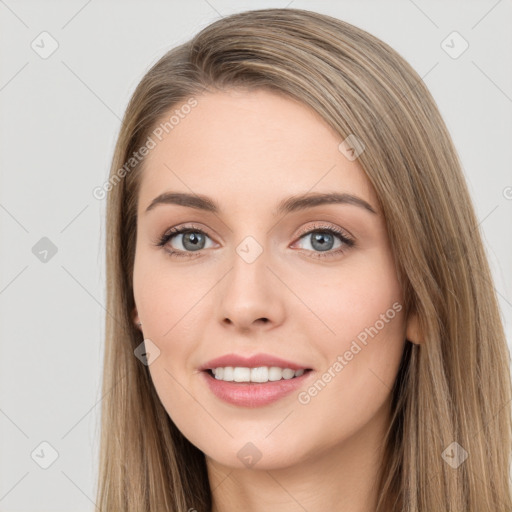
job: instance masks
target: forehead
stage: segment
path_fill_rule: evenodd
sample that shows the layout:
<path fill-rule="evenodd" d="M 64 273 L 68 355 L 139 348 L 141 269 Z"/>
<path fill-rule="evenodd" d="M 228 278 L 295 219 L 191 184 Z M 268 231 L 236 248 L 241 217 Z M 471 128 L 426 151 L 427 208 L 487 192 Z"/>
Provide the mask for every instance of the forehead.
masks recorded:
<path fill-rule="evenodd" d="M 342 138 L 311 108 L 291 98 L 265 90 L 249 91 L 232 90 L 224 92 L 209 93 L 195 97 L 197 103 L 193 108 L 180 110 L 180 104 L 175 106 L 161 119 L 164 124 L 175 112 L 174 122 L 158 132 L 159 137 L 152 136 L 156 144 L 146 157 L 139 195 L 139 213 L 148 206 L 152 199 L 163 192 L 174 191 L 202 194 L 215 197 L 220 204 L 229 203 L 237 210 L 276 203 L 284 197 L 309 192 L 339 192 L 356 194 L 369 202 L 375 200 L 373 189 L 357 160 L 349 160 L 339 149 Z"/>

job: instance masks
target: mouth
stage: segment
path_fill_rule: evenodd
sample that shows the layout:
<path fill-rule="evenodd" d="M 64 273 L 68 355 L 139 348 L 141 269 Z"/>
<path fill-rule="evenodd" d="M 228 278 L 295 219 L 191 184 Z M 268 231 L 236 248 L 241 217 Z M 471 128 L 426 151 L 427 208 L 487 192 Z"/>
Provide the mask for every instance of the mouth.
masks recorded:
<path fill-rule="evenodd" d="M 246 378 L 243 380 L 237 380 L 236 375 L 231 378 L 226 380 L 226 379 L 215 376 L 213 369 L 209 368 L 202 371 L 210 377 L 215 380 L 223 382 L 227 382 L 231 384 L 240 384 L 244 385 L 257 384 L 270 384 L 273 382 L 277 382 L 297 379 L 303 376 L 312 371 L 312 368 L 305 368 L 305 369 L 296 371 L 294 375 L 290 377 L 281 376 L 277 375 L 267 380 L 261 381 L 251 380 Z M 248 369 L 252 371 L 252 368 Z"/>
<path fill-rule="evenodd" d="M 253 408 L 269 405 L 282 399 L 308 385 L 314 377 L 315 372 L 311 369 L 302 369 L 286 371 L 276 367 L 270 368 L 266 375 L 262 367 L 253 368 L 241 367 L 226 367 L 221 370 L 227 370 L 227 375 L 223 372 L 219 372 L 219 368 L 202 370 L 200 373 L 204 375 L 204 382 L 213 395 L 224 402 L 238 407 Z M 255 370 L 255 379 L 252 379 L 252 370 Z M 290 372 L 295 373 L 292 377 Z M 249 378 L 249 370 L 251 373 Z"/>

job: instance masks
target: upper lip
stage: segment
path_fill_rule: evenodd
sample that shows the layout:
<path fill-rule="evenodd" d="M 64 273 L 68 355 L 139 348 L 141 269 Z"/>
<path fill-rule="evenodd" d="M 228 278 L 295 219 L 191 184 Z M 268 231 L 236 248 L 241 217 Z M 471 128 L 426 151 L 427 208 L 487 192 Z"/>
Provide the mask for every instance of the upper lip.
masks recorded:
<path fill-rule="evenodd" d="M 199 367 L 199 370 L 208 370 L 221 367 L 244 367 L 248 368 L 267 367 L 273 367 L 288 368 L 293 370 L 310 369 L 309 367 L 268 354 L 261 353 L 246 357 L 235 354 L 227 354 L 211 360 Z"/>

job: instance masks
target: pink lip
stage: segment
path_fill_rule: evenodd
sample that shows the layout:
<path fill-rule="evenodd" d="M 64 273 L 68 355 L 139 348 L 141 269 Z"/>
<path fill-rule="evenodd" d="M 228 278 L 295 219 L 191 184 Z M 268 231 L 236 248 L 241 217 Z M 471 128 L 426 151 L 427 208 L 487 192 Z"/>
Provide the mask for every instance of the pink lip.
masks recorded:
<path fill-rule="evenodd" d="M 199 370 L 205 370 L 222 367 L 244 367 L 248 368 L 265 367 L 279 367 L 284 369 L 287 368 L 294 370 L 305 369 L 311 369 L 306 366 L 289 361 L 267 354 L 256 354 L 249 357 L 245 357 L 235 354 L 228 354 L 209 361 L 200 367 Z"/>
<path fill-rule="evenodd" d="M 307 371 L 301 376 L 286 380 L 282 379 L 278 381 L 270 381 L 266 383 L 230 382 L 219 380 L 214 377 L 206 370 L 201 373 L 212 393 L 220 399 L 228 403 L 238 406 L 254 408 L 266 405 L 276 401 L 288 395 L 305 384 L 314 371 Z"/>

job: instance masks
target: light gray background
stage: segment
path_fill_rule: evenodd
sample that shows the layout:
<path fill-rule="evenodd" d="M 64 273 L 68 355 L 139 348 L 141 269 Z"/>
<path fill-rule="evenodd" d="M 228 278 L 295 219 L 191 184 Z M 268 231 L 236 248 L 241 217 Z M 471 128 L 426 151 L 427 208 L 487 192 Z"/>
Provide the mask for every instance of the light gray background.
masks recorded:
<path fill-rule="evenodd" d="M 359 26 L 387 42 L 412 64 L 434 95 L 458 149 L 483 230 L 510 344 L 512 337 L 512 174 L 511 170 L 512 100 L 512 1 L 488 1 L 265 1 L 190 0 L 185 2 L 97 1 L 39 2 L 0 0 L 0 232 L 1 236 L 0 297 L 0 433 L 0 511 L 93 511 L 94 506 L 101 394 L 104 323 L 104 202 L 94 198 L 91 191 L 107 179 L 114 143 L 128 99 L 145 71 L 168 49 L 183 42 L 219 16 L 249 9 L 290 6 L 323 12 Z M 440 43 L 455 30 L 469 43 L 469 48 L 455 60 L 446 53 Z M 30 45 L 45 30 L 58 42 L 59 48 L 45 60 Z M 58 252 L 43 263 L 31 250 L 43 236 L 55 244 Z M 49 443 L 59 456 L 46 470 L 39 465 L 51 462 L 52 448 L 41 443 Z"/>

